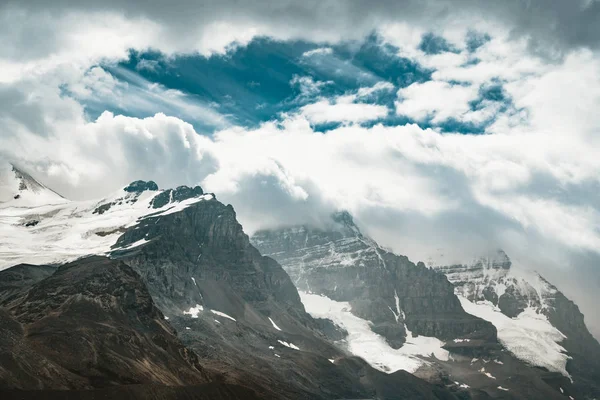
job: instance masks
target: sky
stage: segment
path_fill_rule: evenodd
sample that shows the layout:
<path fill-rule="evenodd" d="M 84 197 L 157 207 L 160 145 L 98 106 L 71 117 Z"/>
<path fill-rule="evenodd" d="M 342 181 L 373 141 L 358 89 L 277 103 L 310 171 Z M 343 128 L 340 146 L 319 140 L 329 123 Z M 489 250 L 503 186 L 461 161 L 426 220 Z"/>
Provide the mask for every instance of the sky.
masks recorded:
<path fill-rule="evenodd" d="M 460 262 L 502 247 L 516 263 L 536 269 L 579 304 L 591 329 L 600 337 L 600 317 L 595 308 L 600 298 L 600 2 L 594 0 L 546 0 L 302 1 L 130 1 L 98 0 L 3 1 L 0 10 L 0 158 L 17 165 L 69 199 L 100 198 L 137 179 L 153 179 L 162 187 L 197 183 L 234 206 L 247 233 L 294 223 L 320 223 L 334 210 L 350 210 L 363 230 L 383 245 L 416 261 Z"/>

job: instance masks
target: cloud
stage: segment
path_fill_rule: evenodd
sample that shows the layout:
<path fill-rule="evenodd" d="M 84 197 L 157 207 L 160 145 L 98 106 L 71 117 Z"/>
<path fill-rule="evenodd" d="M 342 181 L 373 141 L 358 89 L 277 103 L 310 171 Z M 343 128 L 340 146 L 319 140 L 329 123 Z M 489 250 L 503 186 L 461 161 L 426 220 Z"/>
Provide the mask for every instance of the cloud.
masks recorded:
<path fill-rule="evenodd" d="M 80 79 L 74 79 L 64 87 L 76 99 L 83 102 L 88 106 L 102 111 L 108 108 L 118 110 L 129 115 L 142 116 L 151 116 L 159 112 L 178 117 L 207 129 L 222 128 L 229 125 L 226 116 L 222 115 L 207 103 L 198 98 L 176 90 L 167 88 L 159 84 L 150 82 L 134 72 L 118 67 L 110 69 L 116 76 L 100 67 L 96 66 L 85 72 Z"/>
<path fill-rule="evenodd" d="M 396 113 L 420 121 L 424 120 L 430 117 L 435 124 L 452 118 L 460 119 L 471 110 L 469 104 L 477 98 L 478 92 L 477 88 L 472 86 L 454 85 L 441 81 L 428 81 L 423 83 L 415 83 L 398 91 L 398 100 L 396 103 Z"/>
<path fill-rule="evenodd" d="M 300 100 L 310 98 L 318 95 L 322 89 L 324 87 L 333 83 L 334 82 L 328 81 L 315 81 L 313 77 L 309 76 L 302 76 L 294 75 L 289 84 L 293 87 L 297 87 L 300 92 L 299 97 Z"/>
<path fill-rule="evenodd" d="M 209 149 L 211 142 L 198 134 L 190 124 L 178 118 L 159 114 L 143 119 L 116 115 L 104 111 L 96 121 L 88 121 L 85 107 L 76 100 L 75 92 L 80 98 L 111 96 L 126 101 L 138 100 L 135 91 L 120 97 L 117 91 L 128 87 L 101 69 L 93 69 L 82 75 L 79 83 L 73 80 L 71 96 L 57 85 L 63 80 L 54 80 L 52 75 L 43 77 L 38 80 L 29 80 L 10 85 L 0 85 L 0 121 L 4 128 L 0 133 L 0 157 L 16 163 L 40 178 L 52 188 L 70 198 L 90 198 L 103 196 L 135 179 L 154 179 L 162 185 L 171 186 L 176 182 L 183 184 L 197 182 L 216 167 L 216 161 L 210 158 Z"/>
<path fill-rule="evenodd" d="M 366 87 L 360 88 L 357 92 L 357 97 L 362 98 L 366 98 L 380 92 L 390 91 L 394 89 L 394 85 L 388 82 L 381 81 L 370 87 Z"/>
<path fill-rule="evenodd" d="M 331 101 L 325 99 L 301 107 L 300 113 L 309 120 L 312 124 L 322 124 L 339 122 L 344 123 L 359 123 L 385 118 L 389 111 L 386 106 L 380 105 L 354 102 L 356 96 L 338 96 L 335 100 Z"/>
<path fill-rule="evenodd" d="M 137 62 L 136 66 L 136 70 L 141 71 L 147 71 L 155 73 L 157 73 L 159 69 L 160 65 L 159 61 L 155 60 L 147 59 L 142 59 Z"/>
<path fill-rule="evenodd" d="M 531 49 L 553 56 L 567 53 L 570 49 L 582 46 L 597 49 L 600 42 L 600 3 L 596 1 L 574 0 L 569 2 L 536 0 L 525 2 L 520 0 L 494 1 L 461 0 L 350 1 L 332 0 L 326 2 L 311 0 L 300 3 L 293 1 L 249 1 L 242 4 L 233 0 L 225 0 L 206 8 L 206 2 L 187 0 L 174 7 L 170 4 L 137 0 L 125 2 L 113 0 L 100 2 L 91 0 L 76 1 L 66 0 L 53 1 L 33 0 L 25 3 L 15 0 L 5 0 L 0 8 L 0 41 L 4 44 L 0 50 L 0 81 L 10 81 L 26 75 L 37 74 L 62 64 L 79 64 L 86 68 L 105 60 L 126 59 L 129 49 L 143 50 L 152 49 L 171 55 L 184 53 L 223 54 L 233 47 L 248 44 L 254 37 L 267 36 L 280 40 L 299 39 L 323 43 L 331 43 L 359 39 L 390 24 L 409 23 L 422 31 L 434 30 L 449 31 L 459 26 L 483 25 L 472 21 L 485 21 L 486 28 L 499 27 L 516 38 L 524 38 Z"/>
<path fill-rule="evenodd" d="M 301 57 L 309 57 L 313 56 L 318 55 L 318 56 L 329 55 L 333 53 L 333 49 L 329 47 L 320 47 L 322 48 L 318 48 L 304 52 Z"/>

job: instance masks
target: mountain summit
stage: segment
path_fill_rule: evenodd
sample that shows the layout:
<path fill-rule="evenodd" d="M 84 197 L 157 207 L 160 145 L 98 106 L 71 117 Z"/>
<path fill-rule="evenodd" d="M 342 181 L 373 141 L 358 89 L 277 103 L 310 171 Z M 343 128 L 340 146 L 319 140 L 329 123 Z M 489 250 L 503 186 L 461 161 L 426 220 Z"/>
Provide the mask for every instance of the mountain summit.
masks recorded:
<path fill-rule="evenodd" d="M 9 204 L 13 206 L 30 206 L 52 204 L 63 203 L 67 201 L 64 197 L 35 180 L 32 176 L 11 164 L 2 164 L 0 167 L 0 208 Z"/>

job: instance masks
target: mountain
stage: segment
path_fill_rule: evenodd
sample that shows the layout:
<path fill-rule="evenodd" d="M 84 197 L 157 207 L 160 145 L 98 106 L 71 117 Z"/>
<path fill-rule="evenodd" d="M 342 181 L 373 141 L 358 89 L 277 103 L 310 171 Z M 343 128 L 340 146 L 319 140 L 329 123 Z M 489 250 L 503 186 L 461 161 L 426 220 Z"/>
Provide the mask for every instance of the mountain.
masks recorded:
<path fill-rule="evenodd" d="M 494 322 L 498 329 L 498 337 L 507 349 L 534 364 L 571 377 L 574 381 L 574 385 L 586 395 L 593 396 L 600 392 L 600 345 L 587 329 L 583 316 L 578 307 L 553 285 L 536 272 L 527 270 L 521 265 L 515 265 L 504 251 L 499 251 L 479 258 L 470 263 L 445 265 L 441 263 L 432 263 L 433 267 L 447 276 L 454 285 L 464 307 L 473 314 Z"/>
<path fill-rule="evenodd" d="M 475 399 L 483 395 L 518 398 L 594 398 L 599 392 L 595 384 L 600 376 L 594 366 L 595 343 L 583 325 L 583 319 L 572 303 L 549 285 L 546 300 L 551 298 L 556 306 L 546 308 L 546 314 L 523 308 L 533 296 L 525 297 L 507 284 L 506 291 L 498 284 L 496 294 L 508 315 L 501 313 L 493 303 L 481 305 L 473 301 L 472 293 L 477 293 L 478 299 L 486 302 L 495 298 L 487 284 L 490 270 L 470 273 L 478 267 L 464 266 L 429 268 L 422 263 L 413 264 L 406 257 L 393 254 L 362 233 L 347 212 L 332 214 L 331 220 L 322 226 L 303 225 L 256 232 L 251 241 L 260 251 L 281 263 L 299 289 L 307 311 L 313 316 L 332 320 L 339 329 L 339 347 L 366 358 L 373 366 L 386 371 L 407 370 L 427 379 L 462 389 Z M 494 271 L 511 270 L 510 260 L 500 255 L 490 263 Z M 577 355 L 585 348 L 592 351 L 585 359 Z M 569 345 L 567 335 L 580 338 L 572 341 L 580 345 Z M 539 288 L 541 280 L 530 280 L 530 285 Z"/>
<path fill-rule="evenodd" d="M 69 389 L 69 396 L 95 396 L 153 398 L 200 398 L 211 390 L 222 393 L 211 398 L 319 399 L 355 398 L 410 399 L 455 399 L 454 391 L 401 371 L 388 375 L 333 344 L 328 336 L 338 334 L 333 322 L 309 316 L 290 277 L 276 261 L 259 253 L 237 221 L 233 207 L 220 203 L 213 194 L 206 194 L 199 186 L 160 190 L 154 182 L 136 181 L 114 194 L 98 201 L 63 201 L 44 205 L 40 198 L 27 207 L 10 200 L 0 206 L 0 218 L 2 222 L 0 288 L 10 288 L 0 299 L 3 322 L 0 357 L 0 389 L 7 395 L 19 397 L 35 396 L 58 397 L 56 389 Z M 41 392 L 14 391 L 26 388 Z"/>
<path fill-rule="evenodd" d="M 11 164 L 2 164 L 0 167 L 0 207 L 6 206 L 6 202 L 12 206 L 32 206 L 44 204 L 65 203 L 66 199 L 57 193 L 38 182 L 30 175 Z"/>

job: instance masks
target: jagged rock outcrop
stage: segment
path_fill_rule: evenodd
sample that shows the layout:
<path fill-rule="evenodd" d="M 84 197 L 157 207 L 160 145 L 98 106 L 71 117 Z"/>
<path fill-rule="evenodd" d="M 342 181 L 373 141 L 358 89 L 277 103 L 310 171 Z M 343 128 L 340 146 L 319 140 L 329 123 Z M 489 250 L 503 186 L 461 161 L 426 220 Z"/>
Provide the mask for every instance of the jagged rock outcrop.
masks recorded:
<path fill-rule="evenodd" d="M 406 335 L 404 325 L 416 334 L 436 337 L 444 340 L 467 337 L 491 342 L 495 341 L 495 328 L 489 323 L 464 312 L 454 292 L 454 288 L 442 273 L 427 268 L 423 263 L 414 264 L 406 257 L 394 254 L 380 247 L 371 239 L 362 234 L 347 212 L 333 214 L 331 223 L 326 228 L 313 228 L 306 226 L 291 227 L 273 231 L 260 231 L 253 236 L 252 241 L 262 253 L 271 256 L 282 264 L 300 290 L 322 294 L 334 300 L 351 302 L 353 314 L 373 322 L 372 329 L 386 338 L 395 349 L 403 344 Z"/>
<path fill-rule="evenodd" d="M 139 180 L 131 183 L 123 189 L 124 191 L 132 193 L 137 193 L 145 191 L 155 191 L 159 190 L 158 185 L 153 181 L 147 181 Z"/>

